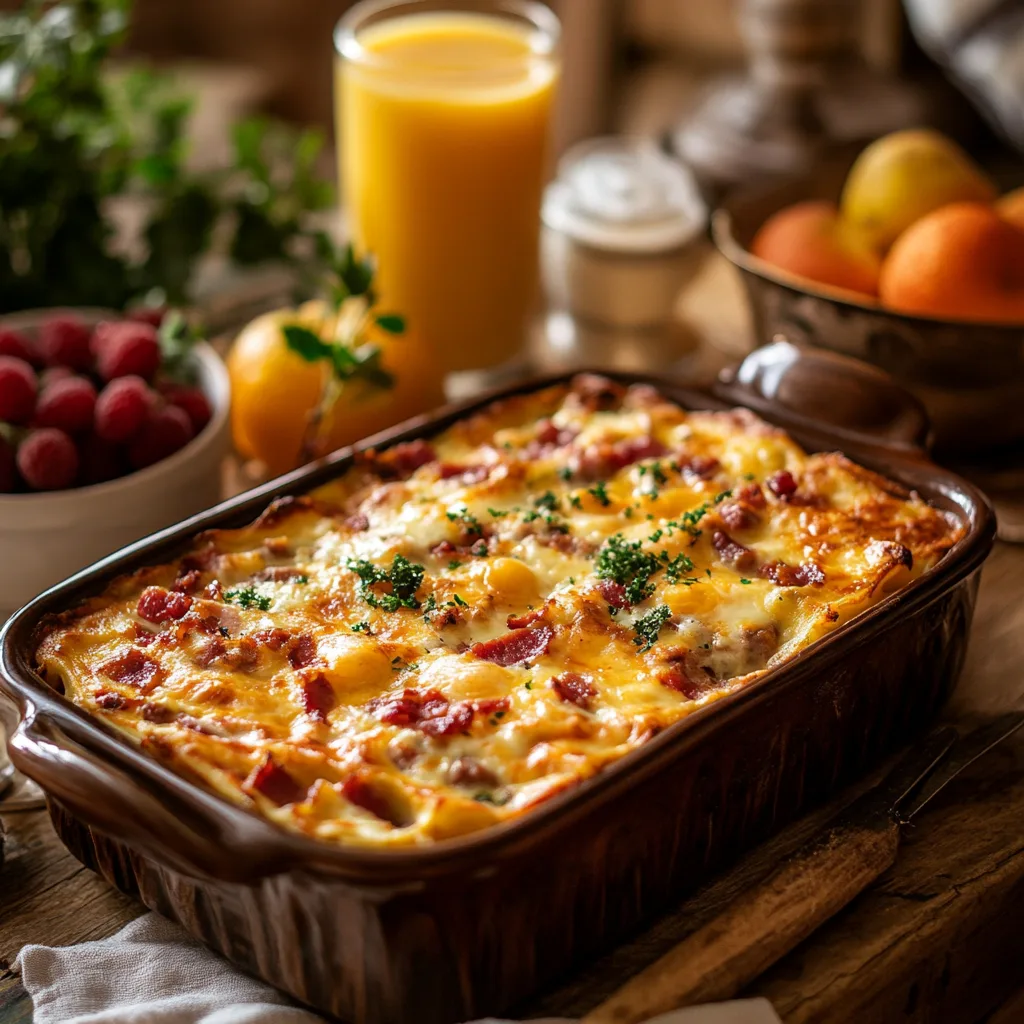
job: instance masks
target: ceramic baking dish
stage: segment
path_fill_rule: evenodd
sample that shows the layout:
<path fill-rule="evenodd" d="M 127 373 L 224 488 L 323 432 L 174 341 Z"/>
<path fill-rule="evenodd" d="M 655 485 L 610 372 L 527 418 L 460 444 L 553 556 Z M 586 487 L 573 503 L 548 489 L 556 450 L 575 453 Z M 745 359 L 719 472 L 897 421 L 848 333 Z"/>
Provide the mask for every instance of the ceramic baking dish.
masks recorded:
<path fill-rule="evenodd" d="M 961 521 L 966 534 L 932 571 L 755 682 L 677 723 L 594 778 L 505 825 L 428 847 L 385 851 L 337 847 L 285 832 L 165 768 L 47 686 L 33 670 L 34 637 L 42 617 L 71 607 L 118 575 L 172 557 L 198 530 L 248 523 L 274 496 L 308 490 L 346 469 L 350 451 L 275 481 L 129 548 L 42 595 L 10 620 L 2 636 L 3 689 L 18 707 L 8 724 L 12 760 L 45 790 L 56 831 L 74 855 L 120 889 L 182 925 L 235 963 L 322 1012 L 359 1024 L 445 1024 L 507 1009 L 661 910 L 726 860 L 816 802 L 921 729 L 949 694 L 962 665 L 982 564 L 993 542 L 994 517 L 980 492 L 930 462 L 920 446 L 926 423 L 920 407 L 877 371 L 826 353 L 810 354 L 780 344 L 754 353 L 735 374 L 705 392 L 657 381 L 664 393 L 691 409 L 743 404 L 785 427 L 808 449 L 839 448 L 856 460 L 911 487 Z M 376 448 L 436 432 L 494 395 L 405 424 L 372 440 Z"/>

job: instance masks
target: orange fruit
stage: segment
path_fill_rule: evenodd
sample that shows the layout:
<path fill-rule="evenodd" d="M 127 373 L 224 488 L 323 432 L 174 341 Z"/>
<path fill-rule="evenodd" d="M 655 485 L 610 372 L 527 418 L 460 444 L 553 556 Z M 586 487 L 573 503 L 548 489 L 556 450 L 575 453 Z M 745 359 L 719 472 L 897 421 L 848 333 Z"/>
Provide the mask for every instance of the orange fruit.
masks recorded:
<path fill-rule="evenodd" d="M 276 475 L 297 466 L 309 413 L 318 402 L 329 370 L 326 362 L 309 363 L 288 348 L 281 328 L 287 324 L 301 324 L 328 338 L 335 324 L 323 303 L 314 302 L 295 309 L 278 310 L 255 319 L 238 335 L 226 360 L 232 386 L 232 429 L 235 447 L 243 457 L 259 459 Z M 395 377 L 393 388 L 380 388 L 359 379 L 346 382 L 325 426 L 326 443 L 322 454 L 355 442 L 443 403 L 443 373 L 425 345 L 408 330 L 396 337 L 372 327 L 365 340 L 381 346 L 383 367 Z"/>
<path fill-rule="evenodd" d="M 1004 219 L 988 204 L 966 202 L 947 205 L 916 222 L 898 238 L 883 265 L 879 292 L 884 305 L 896 311 L 948 319 L 985 322 L 1024 323 L 1024 231 Z"/>

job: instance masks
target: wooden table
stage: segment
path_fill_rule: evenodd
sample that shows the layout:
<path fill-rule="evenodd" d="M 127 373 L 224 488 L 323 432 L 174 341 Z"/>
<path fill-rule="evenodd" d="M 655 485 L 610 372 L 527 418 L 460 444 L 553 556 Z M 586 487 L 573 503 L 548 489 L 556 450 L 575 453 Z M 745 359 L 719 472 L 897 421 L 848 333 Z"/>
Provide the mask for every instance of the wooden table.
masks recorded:
<path fill-rule="evenodd" d="M 787 1024 L 802 1022 L 934 1022 L 1011 1024 L 1024 1018 L 1024 958 L 1024 736 L 1018 736 L 953 784 L 910 830 L 895 868 L 753 986 L 752 992 L 769 998 Z M 31 1020 L 31 1006 L 11 965 L 25 943 L 68 944 L 110 935 L 142 911 L 76 862 L 58 843 L 42 810 L 7 815 L 7 862 L 0 872 L 0 1024 Z M 1024 547 L 998 546 L 985 570 L 968 664 L 946 716 L 965 727 L 977 716 L 1017 706 L 1024 696 Z M 520 1009 L 523 1015 L 580 1015 L 675 943 L 746 884 L 763 874 L 825 819 L 830 809 L 821 809 L 749 855 L 686 904 L 672 910 L 644 934 L 565 982 L 563 987 Z M 712 364 L 726 347 L 747 345 L 746 321 L 736 284 L 718 258 L 711 258 L 681 309 L 700 335 L 713 343 L 700 359 Z"/>

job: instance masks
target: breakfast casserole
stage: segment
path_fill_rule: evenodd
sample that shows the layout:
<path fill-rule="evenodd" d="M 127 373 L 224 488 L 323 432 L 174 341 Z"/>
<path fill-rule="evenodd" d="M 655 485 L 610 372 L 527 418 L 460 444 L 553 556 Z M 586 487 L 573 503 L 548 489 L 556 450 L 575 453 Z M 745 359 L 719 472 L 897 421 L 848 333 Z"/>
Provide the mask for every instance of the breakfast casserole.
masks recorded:
<path fill-rule="evenodd" d="M 183 558 L 118 579 L 99 597 L 48 622 L 36 651 L 39 670 L 75 703 L 109 723 L 166 764 L 290 830 L 335 843 L 383 846 L 430 843 L 506 821 L 599 771 L 683 717 L 756 679 L 934 566 L 963 533 L 954 519 L 898 485 L 833 453 L 807 454 L 785 434 L 747 411 L 687 412 L 646 385 L 625 386 L 589 376 L 492 404 L 433 437 L 364 453 L 337 479 L 305 496 L 280 498 L 249 527 L 203 533 Z"/>

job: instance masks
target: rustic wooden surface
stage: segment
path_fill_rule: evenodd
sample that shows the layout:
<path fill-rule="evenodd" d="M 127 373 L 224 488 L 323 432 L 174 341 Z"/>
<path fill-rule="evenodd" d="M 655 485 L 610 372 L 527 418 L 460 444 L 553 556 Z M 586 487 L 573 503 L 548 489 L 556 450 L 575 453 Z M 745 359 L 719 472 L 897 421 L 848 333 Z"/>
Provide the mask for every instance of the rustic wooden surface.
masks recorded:
<path fill-rule="evenodd" d="M 933 1022 L 1010 1024 L 1024 1017 L 1024 930 L 1018 925 L 1024 908 L 1024 737 L 1018 736 L 954 783 L 907 833 L 896 866 L 749 989 L 770 999 L 787 1024 L 802 1022 Z M 7 814 L 7 857 L 0 874 L 0 1024 L 31 1020 L 31 1008 L 12 963 L 25 943 L 67 944 L 105 937 L 142 911 L 77 863 L 58 843 L 43 811 Z M 520 1008 L 521 1015 L 582 1015 L 725 906 L 733 894 L 766 875 L 856 792 L 850 791 L 831 807 L 819 810 L 735 864 L 682 907 L 672 908 L 650 930 L 569 979 L 562 987 Z M 1024 547 L 998 546 L 985 570 L 968 664 L 945 717 L 966 727 L 978 716 L 1020 705 L 1024 696 Z M 710 259 L 682 312 L 710 346 L 700 361 L 709 365 L 722 358 L 723 349 L 741 350 L 746 337 L 742 306 L 735 282 L 717 259 Z"/>

